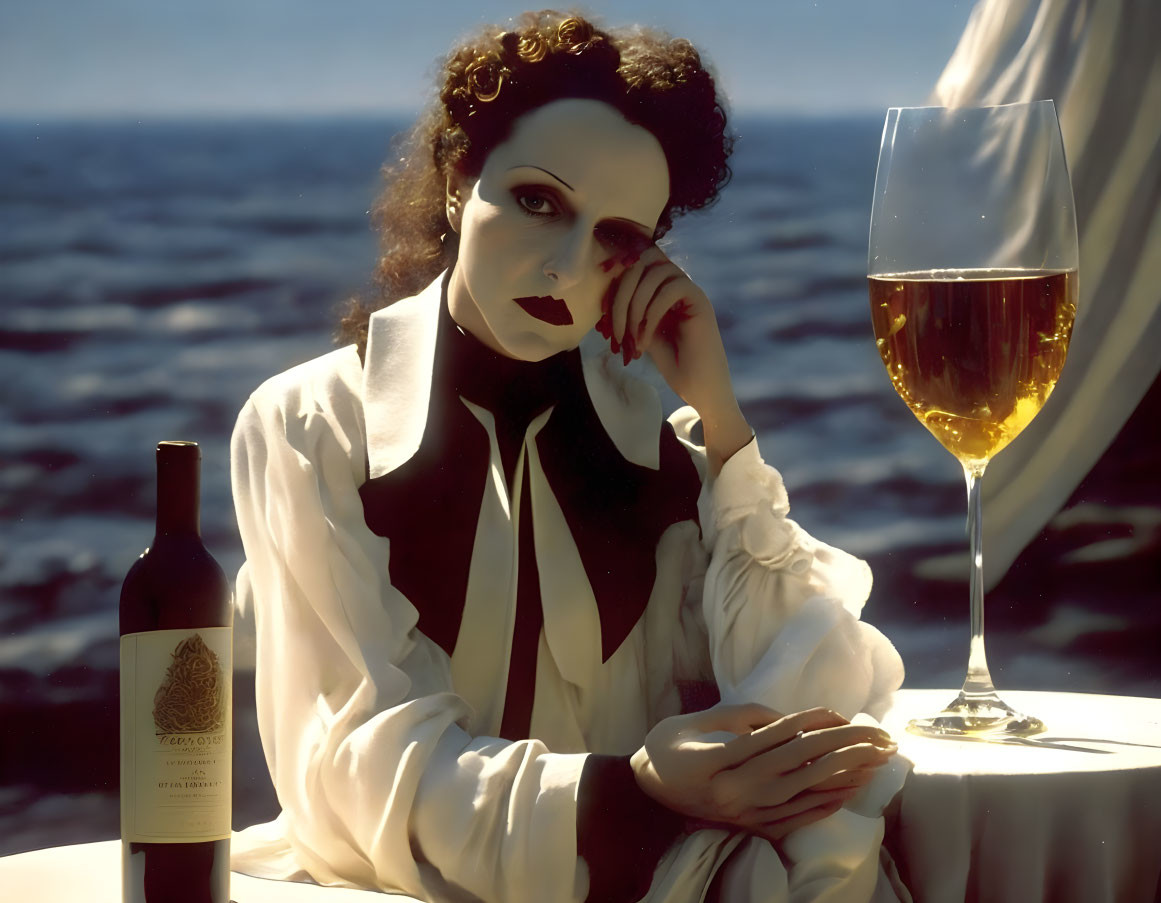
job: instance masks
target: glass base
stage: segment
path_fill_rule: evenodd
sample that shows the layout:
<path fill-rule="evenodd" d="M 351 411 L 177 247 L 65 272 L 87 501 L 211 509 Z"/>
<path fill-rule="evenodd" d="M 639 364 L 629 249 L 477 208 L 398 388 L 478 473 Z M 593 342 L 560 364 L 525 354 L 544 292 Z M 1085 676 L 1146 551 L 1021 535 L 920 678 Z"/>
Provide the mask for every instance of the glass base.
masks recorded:
<path fill-rule="evenodd" d="M 1026 737 L 1046 731 L 1045 725 L 1037 718 L 1019 713 L 1006 704 L 994 693 L 968 695 L 961 691 L 958 697 L 941 712 L 935 715 L 910 721 L 907 726 L 908 733 L 931 737 L 951 738 L 969 736 L 975 739 L 986 739 L 990 737 Z"/>

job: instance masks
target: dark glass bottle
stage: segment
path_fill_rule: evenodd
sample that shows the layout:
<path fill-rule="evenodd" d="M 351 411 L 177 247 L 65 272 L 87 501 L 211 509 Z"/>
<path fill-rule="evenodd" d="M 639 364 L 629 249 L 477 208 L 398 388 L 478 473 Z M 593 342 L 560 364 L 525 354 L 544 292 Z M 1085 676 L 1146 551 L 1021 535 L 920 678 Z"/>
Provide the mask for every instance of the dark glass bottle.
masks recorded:
<path fill-rule="evenodd" d="M 200 539 L 199 496 L 200 449 L 195 442 L 164 442 L 157 446 L 157 520 L 154 540 L 124 578 L 120 599 L 121 668 L 121 814 L 123 903 L 228 903 L 232 717 L 232 606 L 229 582 Z"/>

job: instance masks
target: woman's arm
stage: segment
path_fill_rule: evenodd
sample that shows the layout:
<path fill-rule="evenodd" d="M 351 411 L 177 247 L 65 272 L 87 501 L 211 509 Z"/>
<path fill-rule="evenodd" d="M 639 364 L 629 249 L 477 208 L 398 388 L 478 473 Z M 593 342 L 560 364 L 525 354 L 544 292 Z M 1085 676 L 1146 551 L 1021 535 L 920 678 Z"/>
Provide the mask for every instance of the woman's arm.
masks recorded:
<path fill-rule="evenodd" d="M 715 676 L 724 701 L 760 701 L 780 711 L 796 711 L 806 706 L 823 705 L 849 718 L 863 711 L 880 718 L 903 679 L 902 661 L 889 640 L 859 617 L 871 587 L 871 571 L 864 562 L 811 537 L 788 517 L 789 504 L 780 474 L 762 460 L 755 441 L 730 458 L 716 479 L 708 480 L 699 503 L 704 542 L 711 555 L 704 582 L 703 603 Z"/>
<path fill-rule="evenodd" d="M 705 292 L 654 244 L 618 262 L 598 328 L 626 362 L 647 352 L 671 389 L 694 410 L 675 414 L 674 427 L 692 449 L 690 429 L 700 419 L 705 443 L 693 452 L 704 456 L 706 480 L 699 506 L 703 535 L 711 560 L 704 584 L 704 607 L 716 677 L 725 702 L 760 702 L 785 713 L 821 704 L 848 716 L 864 710 L 880 715 L 902 679 L 902 665 L 892 645 L 875 629 L 857 620 L 870 588 L 870 571 L 864 563 L 813 539 L 788 518 L 789 506 L 780 474 L 764 462 L 738 404 L 714 310 Z"/>
<path fill-rule="evenodd" d="M 713 308 L 704 292 L 654 245 L 636 259 L 624 261 L 606 298 L 605 315 L 597 326 L 626 362 L 647 352 L 672 389 L 691 406 L 673 419 L 678 434 L 704 462 L 705 485 L 699 505 L 703 537 L 711 561 L 703 584 L 703 608 L 715 676 L 725 704 L 762 703 L 775 712 L 799 712 L 820 705 L 834 710 L 841 723 L 861 710 L 881 714 L 902 678 L 902 665 L 889 641 L 857 617 L 871 585 L 867 565 L 812 539 L 786 517 L 789 510 L 780 475 L 761 460 L 756 441 L 738 406 Z M 704 725 L 688 725 L 653 739 L 655 748 L 671 762 L 671 781 L 703 782 L 703 807 L 733 797 L 764 798 L 787 818 L 765 834 L 775 839 L 787 825 L 811 818 L 796 808 L 807 795 L 866 783 L 867 771 L 840 767 L 789 799 L 774 779 L 787 762 L 813 761 L 821 753 L 838 755 L 844 743 L 862 744 L 862 756 L 844 752 L 844 757 L 881 763 L 854 728 L 837 723 L 821 725 L 807 752 L 802 737 L 782 737 L 772 723 L 739 728 L 743 734 L 781 737 L 756 758 L 775 763 L 745 794 L 733 787 L 747 768 L 729 757 L 729 743 L 716 747 L 718 771 L 706 755 L 695 756 L 683 734 L 697 735 Z M 644 766 L 644 752 L 636 762 L 641 783 L 662 799 L 658 769 Z M 710 790 L 702 770 L 717 777 L 728 771 L 727 791 Z M 694 450 L 689 430 L 700 419 L 705 446 Z"/>

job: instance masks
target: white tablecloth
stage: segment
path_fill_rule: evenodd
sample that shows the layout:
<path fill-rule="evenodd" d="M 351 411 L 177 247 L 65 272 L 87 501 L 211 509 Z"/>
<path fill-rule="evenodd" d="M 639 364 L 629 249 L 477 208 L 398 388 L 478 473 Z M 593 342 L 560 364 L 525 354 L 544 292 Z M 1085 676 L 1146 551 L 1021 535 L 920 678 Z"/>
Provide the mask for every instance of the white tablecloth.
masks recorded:
<path fill-rule="evenodd" d="M 114 840 L 52 848 L 0 858 L 0 899 L 6 903 L 121 903 L 121 840 Z M 237 903 L 408 903 L 421 903 L 411 897 L 344 888 L 325 888 L 309 884 L 274 881 L 242 875 L 231 873 L 231 899 Z"/>
<path fill-rule="evenodd" d="M 1153 903 L 1161 880 L 1161 700 L 1062 693 L 1007 692 L 1002 695 L 1013 705 L 1041 718 L 1049 728 L 1044 735 L 1007 745 L 927 739 L 905 733 L 907 719 L 939 710 L 956 695 L 952 690 L 902 690 L 884 723 L 914 767 L 893 807 L 887 843 L 918 903 L 977 901 L 984 903 Z M 55 848 L 0 858 L 0 899 L 30 903 L 120 903 L 120 840 Z M 374 899 L 405 903 L 413 898 L 264 880 L 232 874 L 232 898 L 239 903 L 369 903 Z"/>
<path fill-rule="evenodd" d="M 1047 732 L 1027 740 L 1003 745 L 924 738 L 905 733 L 907 719 L 936 713 L 955 697 L 955 690 L 903 690 L 883 722 L 914 767 L 898 798 L 886 841 L 917 903 L 984 901 L 991 903 L 1074 903 L 1152 903 L 1161 896 L 1161 699 L 1039 692 L 1001 692 L 1010 705 L 1045 721 Z"/>

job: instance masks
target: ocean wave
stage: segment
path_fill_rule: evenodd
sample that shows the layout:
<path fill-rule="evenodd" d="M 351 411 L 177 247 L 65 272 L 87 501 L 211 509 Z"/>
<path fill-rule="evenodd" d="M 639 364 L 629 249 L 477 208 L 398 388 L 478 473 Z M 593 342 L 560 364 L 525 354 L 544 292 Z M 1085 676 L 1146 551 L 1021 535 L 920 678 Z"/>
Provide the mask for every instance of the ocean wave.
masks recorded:
<path fill-rule="evenodd" d="M 763 237 L 758 244 L 758 250 L 771 252 L 794 251 L 807 249 L 824 248 L 832 244 L 834 239 L 832 234 L 817 231 L 793 232 Z"/>
<path fill-rule="evenodd" d="M 86 331 L 72 330 L 63 330 L 49 331 L 6 328 L 0 332 L 0 351 L 6 351 L 33 354 L 49 352 L 60 352 L 69 350 L 76 344 L 88 338 L 90 334 Z"/>
<path fill-rule="evenodd" d="M 865 320 L 844 321 L 835 319 L 812 319 L 796 316 L 793 321 L 770 329 L 766 333 L 767 338 L 773 341 L 781 341 L 785 342 L 819 338 L 867 340 L 871 334 L 871 324 L 869 315 Z"/>
<path fill-rule="evenodd" d="M 337 217 L 305 213 L 299 216 L 269 216 L 249 218 L 243 217 L 222 219 L 220 223 L 236 230 L 256 233 L 256 237 L 264 236 L 306 238 L 328 234 L 341 236 L 348 235 L 360 235 L 367 230 L 367 222 L 365 218 Z"/>
<path fill-rule="evenodd" d="M 134 307 L 157 308 L 181 302 L 214 299 L 231 299 L 271 291 L 281 287 L 276 280 L 266 278 L 239 277 L 228 279 L 212 280 L 191 284 L 178 284 L 166 286 L 154 285 L 125 291 L 118 297 L 112 299 L 114 303 L 124 303 Z"/>

